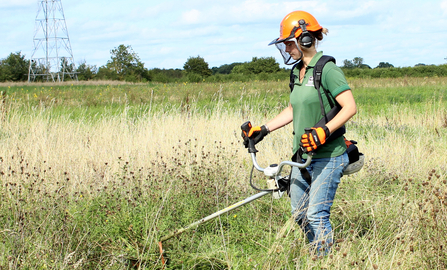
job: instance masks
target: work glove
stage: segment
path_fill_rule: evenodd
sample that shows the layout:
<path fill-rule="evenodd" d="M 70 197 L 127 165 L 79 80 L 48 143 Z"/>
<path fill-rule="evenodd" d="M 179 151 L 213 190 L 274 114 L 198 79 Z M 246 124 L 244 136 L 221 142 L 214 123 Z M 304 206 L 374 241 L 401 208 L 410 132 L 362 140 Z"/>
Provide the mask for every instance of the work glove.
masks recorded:
<path fill-rule="evenodd" d="M 263 140 L 263 139 L 269 132 L 265 125 L 261 125 L 263 126 L 259 126 L 251 127 L 247 135 L 246 132 L 242 131 L 242 136 L 244 140 L 243 144 L 245 145 L 245 148 L 248 148 L 249 137 L 251 140 L 252 138 L 255 145 L 259 142 Z"/>
<path fill-rule="evenodd" d="M 329 130 L 326 125 L 323 127 L 316 127 L 309 128 L 311 129 L 306 128 L 304 133 L 301 138 L 300 145 L 304 153 L 308 153 L 316 150 L 317 148 L 325 143 L 330 134 Z"/>

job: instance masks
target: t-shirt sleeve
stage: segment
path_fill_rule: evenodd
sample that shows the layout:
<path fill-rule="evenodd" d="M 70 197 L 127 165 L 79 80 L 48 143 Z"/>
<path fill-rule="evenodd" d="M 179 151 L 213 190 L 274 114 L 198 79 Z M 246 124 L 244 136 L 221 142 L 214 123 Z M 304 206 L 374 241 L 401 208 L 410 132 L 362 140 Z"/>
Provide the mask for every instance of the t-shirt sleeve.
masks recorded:
<path fill-rule="evenodd" d="M 350 89 L 346 79 L 342 70 L 332 62 L 328 62 L 324 67 L 322 76 L 323 78 L 322 82 L 322 86 L 331 93 L 333 97 L 335 97 L 342 92 Z"/>

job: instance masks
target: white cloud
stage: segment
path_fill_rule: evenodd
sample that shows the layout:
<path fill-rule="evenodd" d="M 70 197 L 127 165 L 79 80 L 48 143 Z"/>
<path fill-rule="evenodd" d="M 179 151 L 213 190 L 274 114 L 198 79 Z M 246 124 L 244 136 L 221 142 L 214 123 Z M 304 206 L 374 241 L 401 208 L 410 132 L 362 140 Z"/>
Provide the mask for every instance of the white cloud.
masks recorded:
<path fill-rule="evenodd" d="M 360 2 L 359 1 L 360 5 L 348 5 L 348 7 L 337 12 L 332 13 L 340 19 L 358 18 L 375 12 L 380 10 L 381 12 L 383 7 L 379 7 L 375 1 L 368 1 L 366 2 Z"/>
<path fill-rule="evenodd" d="M 445 0 L 440 3 L 441 10 L 443 10 L 443 15 L 447 15 L 447 0 Z"/>
<path fill-rule="evenodd" d="M 266 19 L 272 16 L 279 8 L 279 4 L 274 4 L 266 3 L 261 0 L 249 0 L 242 2 L 238 5 L 232 6 L 228 11 L 229 19 L 233 20 L 246 21 L 259 21 L 263 19 Z"/>
<path fill-rule="evenodd" d="M 175 3 L 168 1 L 161 1 L 155 5 L 149 5 L 145 4 L 139 5 L 134 6 L 130 14 L 130 17 L 135 19 L 139 19 L 158 18 L 167 13 L 175 9 Z"/>
<path fill-rule="evenodd" d="M 192 24 L 197 24 L 201 23 L 205 24 L 226 25 L 233 25 L 245 23 L 255 23 L 259 24 L 270 23 L 275 23 L 279 24 L 283 17 L 291 11 L 300 9 L 317 7 L 317 1 L 304 1 L 286 2 L 276 1 L 256 0 L 236 1 L 227 1 L 209 2 L 202 5 L 190 6 L 188 11 L 183 12 L 181 19 Z M 325 6 L 323 3 L 320 7 Z"/>
<path fill-rule="evenodd" d="M 183 13 L 181 17 L 182 21 L 181 21 L 182 23 L 191 24 L 196 24 L 200 22 L 201 22 L 201 18 L 202 16 L 200 11 L 196 9 L 194 9 L 184 12 Z"/>
<path fill-rule="evenodd" d="M 0 3 L 0 8 L 8 8 L 25 7 L 31 5 L 38 7 L 37 6 L 37 1 L 31 0 L 2 0 Z"/>

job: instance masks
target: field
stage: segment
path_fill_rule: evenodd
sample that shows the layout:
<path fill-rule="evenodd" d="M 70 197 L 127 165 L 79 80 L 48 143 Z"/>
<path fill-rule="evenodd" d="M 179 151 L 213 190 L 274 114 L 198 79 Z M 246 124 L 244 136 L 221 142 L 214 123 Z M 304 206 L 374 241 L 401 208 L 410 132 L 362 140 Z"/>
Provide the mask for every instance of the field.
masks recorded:
<path fill-rule="evenodd" d="M 252 165 L 250 157 L 240 141 L 240 125 L 249 119 L 255 125 L 264 123 L 288 105 L 288 81 L 268 82 L 253 81 L 244 83 L 121 84 L 116 82 L 68 83 L 60 84 L 0 84 L 0 111 L 0 237 L 0 269 L 162 269 L 157 243 L 161 237 L 256 193 L 248 183 Z M 357 174 L 343 177 L 332 210 L 331 221 L 335 230 L 335 243 L 330 254 L 324 257 L 312 255 L 301 231 L 290 219 L 290 199 L 286 196 L 277 201 L 267 196 L 184 233 L 163 243 L 167 261 L 167 269 L 447 269 L 447 99 L 447 77 L 434 78 L 349 79 L 359 109 L 358 113 L 347 125 L 347 138 L 356 140 L 367 161 L 364 168 Z M 290 159 L 292 130 L 286 127 L 271 134 L 258 144 L 258 162 L 262 166 Z M 261 187 L 265 182 L 264 177 L 256 172 L 255 180 Z"/>

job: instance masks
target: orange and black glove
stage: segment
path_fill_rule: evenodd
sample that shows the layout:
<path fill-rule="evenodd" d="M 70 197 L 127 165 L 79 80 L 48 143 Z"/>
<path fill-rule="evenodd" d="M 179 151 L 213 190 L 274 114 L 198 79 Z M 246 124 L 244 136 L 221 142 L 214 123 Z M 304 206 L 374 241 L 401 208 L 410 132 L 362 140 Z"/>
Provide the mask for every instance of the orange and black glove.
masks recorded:
<path fill-rule="evenodd" d="M 243 144 L 245 145 L 245 148 L 248 148 L 248 138 L 253 139 L 254 144 L 256 144 L 261 141 L 262 141 L 265 136 L 268 135 L 269 132 L 265 125 L 252 127 L 250 124 L 250 129 L 248 133 L 247 135 L 247 133 L 243 131 L 242 134 L 242 136 L 244 140 Z"/>
<path fill-rule="evenodd" d="M 326 125 L 323 127 L 316 127 L 309 128 L 311 129 L 306 128 L 304 133 L 301 138 L 300 145 L 303 150 L 304 153 L 308 153 L 316 150 L 317 148 L 325 143 L 330 134 L 329 130 Z"/>

